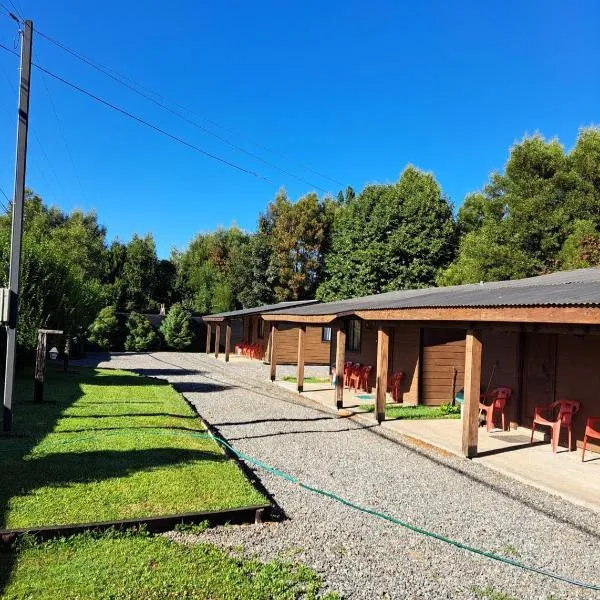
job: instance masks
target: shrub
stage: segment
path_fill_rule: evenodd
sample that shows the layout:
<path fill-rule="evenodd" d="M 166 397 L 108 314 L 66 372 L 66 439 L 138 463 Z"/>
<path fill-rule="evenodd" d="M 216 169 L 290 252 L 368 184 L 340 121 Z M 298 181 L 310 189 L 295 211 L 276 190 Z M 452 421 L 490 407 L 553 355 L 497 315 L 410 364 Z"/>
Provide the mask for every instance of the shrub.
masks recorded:
<path fill-rule="evenodd" d="M 125 350 L 132 351 L 142 352 L 156 347 L 158 343 L 159 339 L 158 335 L 147 318 L 133 311 L 127 321 L 127 326 L 128 334 L 125 343 Z"/>
<path fill-rule="evenodd" d="M 101 309 L 93 323 L 90 326 L 88 332 L 88 339 L 102 348 L 107 349 L 113 349 L 117 341 L 119 326 L 115 308 L 111 306 Z"/>
<path fill-rule="evenodd" d="M 190 326 L 190 316 L 180 304 L 174 304 L 168 312 L 162 324 L 160 329 L 168 346 L 174 349 L 181 350 L 189 347 L 193 339 L 193 335 Z"/>
<path fill-rule="evenodd" d="M 446 403 L 448 404 L 442 404 L 439 408 L 441 413 L 444 414 L 448 415 L 453 414 L 460 414 L 460 405 L 453 405 L 450 403 Z"/>

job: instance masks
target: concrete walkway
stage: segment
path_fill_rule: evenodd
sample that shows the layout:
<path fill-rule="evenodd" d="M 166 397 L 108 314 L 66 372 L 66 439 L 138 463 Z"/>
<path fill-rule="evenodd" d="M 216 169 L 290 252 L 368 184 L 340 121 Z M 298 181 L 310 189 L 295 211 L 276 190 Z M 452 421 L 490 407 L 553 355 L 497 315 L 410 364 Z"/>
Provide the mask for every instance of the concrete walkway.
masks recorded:
<path fill-rule="evenodd" d="M 429 447 L 391 441 L 377 434 L 381 428 L 333 416 L 314 403 L 305 401 L 267 381 L 268 368 L 259 363 L 226 364 L 204 355 L 177 353 L 123 354 L 90 362 L 102 366 L 130 369 L 170 380 L 237 449 L 314 486 L 337 494 L 368 509 L 377 510 L 417 526 L 472 546 L 579 580 L 600 584 L 598 514 L 488 469 L 482 465 Z M 257 474 L 289 519 L 282 522 L 255 526 L 215 528 L 197 537 L 172 534 L 185 541 L 207 540 L 232 550 L 256 555 L 263 559 L 281 558 L 317 568 L 331 588 L 352 599 L 399 598 L 515 599 L 598 599 L 598 594 L 467 552 L 306 491 L 260 469 Z"/>
<path fill-rule="evenodd" d="M 585 463 L 581 462 L 581 450 L 570 452 L 562 446 L 555 455 L 551 450 L 549 443 L 544 443 L 544 429 L 535 432 L 533 446 L 529 446 L 531 430 L 523 427 L 503 433 L 499 428 L 487 433 L 484 426 L 479 431 L 479 456 L 473 460 L 544 491 L 556 494 L 568 501 L 600 512 L 600 454 L 587 451 Z M 385 430 L 396 433 L 419 443 L 423 442 L 450 453 L 462 457 L 461 440 L 463 423 L 457 419 L 428 420 L 387 420 L 380 426 Z M 307 383 L 302 396 L 330 409 L 335 405 L 334 391 L 329 384 Z M 360 398 L 351 390 L 344 390 L 344 408 L 361 415 L 360 406 L 375 401 Z M 294 383 L 277 380 L 278 385 L 291 392 L 297 391 Z M 372 415 L 367 413 L 363 418 L 358 417 L 361 422 L 371 423 Z"/>

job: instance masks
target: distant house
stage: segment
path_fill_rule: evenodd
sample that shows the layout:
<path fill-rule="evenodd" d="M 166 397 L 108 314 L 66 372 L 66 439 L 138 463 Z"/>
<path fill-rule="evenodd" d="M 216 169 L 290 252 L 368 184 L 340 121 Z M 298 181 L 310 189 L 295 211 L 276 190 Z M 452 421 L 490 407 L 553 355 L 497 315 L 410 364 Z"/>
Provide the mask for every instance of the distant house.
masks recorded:
<path fill-rule="evenodd" d="M 207 338 L 206 350 L 209 354 L 212 347 L 217 355 L 224 349 L 227 361 L 230 353 L 245 346 L 254 346 L 253 356 L 262 359 L 266 362 L 270 361 L 272 348 L 271 329 L 264 321 L 263 316 L 271 312 L 291 309 L 316 304 L 315 300 L 293 301 L 239 310 L 207 315 L 202 318 L 207 327 Z M 278 331 L 276 352 L 278 364 L 297 364 L 299 329 L 303 328 L 305 356 L 305 364 L 314 365 L 326 365 L 330 364 L 331 340 L 331 328 L 327 326 L 299 326 L 290 324 L 281 326 Z M 234 332 L 237 327 L 240 337 L 234 336 Z"/>

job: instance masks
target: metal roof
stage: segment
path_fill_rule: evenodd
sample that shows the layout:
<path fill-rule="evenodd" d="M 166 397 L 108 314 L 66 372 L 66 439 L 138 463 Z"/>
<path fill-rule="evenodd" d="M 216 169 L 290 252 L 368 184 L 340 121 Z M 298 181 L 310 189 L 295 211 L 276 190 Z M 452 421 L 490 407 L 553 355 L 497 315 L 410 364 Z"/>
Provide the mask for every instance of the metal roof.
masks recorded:
<path fill-rule="evenodd" d="M 560 306 L 600 306 L 600 268 L 589 268 L 560 272 L 518 280 L 494 282 L 445 287 L 395 291 L 369 296 L 282 310 L 274 310 L 272 314 L 310 316 L 351 314 L 357 311 L 423 308 L 523 307 Z"/>
<path fill-rule="evenodd" d="M 220 321 L 226 319 L 235 319 L 247 316 L 269 312 L 285 310 L 287 313 L 287 310 L 297 307 L 305 306 L 317 303 L 317 300 L 305 300 L 301 301 L 291 301 L 281 302 L 276 304 L 266 305 L 251 308 L 206 315 L 201 318 L 204 320 L 213 321 Z"/>

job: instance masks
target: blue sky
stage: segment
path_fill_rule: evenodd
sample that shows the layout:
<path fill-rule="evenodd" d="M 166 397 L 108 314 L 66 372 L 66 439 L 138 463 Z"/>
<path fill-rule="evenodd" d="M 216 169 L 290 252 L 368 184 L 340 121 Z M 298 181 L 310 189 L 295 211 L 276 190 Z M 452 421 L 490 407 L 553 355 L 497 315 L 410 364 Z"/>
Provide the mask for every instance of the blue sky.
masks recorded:
<path fill-rule="evenodd" d="M 127 241 L 133 233 L 153 232 L 160 256 L 167 256 L 173 245 L 181 249 L 198 233 L 234 223 L 253 231 L 257 215 L 283 185 L 294 200 L 317 186 L 333 193 L 350 184 L 358 191 L 368 182 L 394 182 L 408 162 L 435 174 L 445 193 L 459 206 L 465 194 L 481 187 L 492 170 L 503 168 L 510 145 L 528 133 L 539 131 L 571 148 L 580 127 L 600 122 L 600 92 L 600 4 L 594 0 L 494 2 L 206 2 L 102 2 L 13 0 L 19 11 L 43 33 L 200 114 L 188 116 L 240 146 L 311 183 L 304 183 L 236 150 L 134 94 L 38 37 L 34 38 L 35 59 L 49 69 L 202 148 L 267 177 L 270 183 L 224 166 L 112 112 L 38 72 L 33 73 L 27 183 L 48 201 L 63 208 L 95 209 L 111 237 Z M 10 197 L 13 185 L 17 58 L 0 51 L 0 186 Z M 16 25 L 0 13 L 0 43 L 13 47 Z M 339 182 L 342 186 L 281 157 L 280 153 Z"/>

